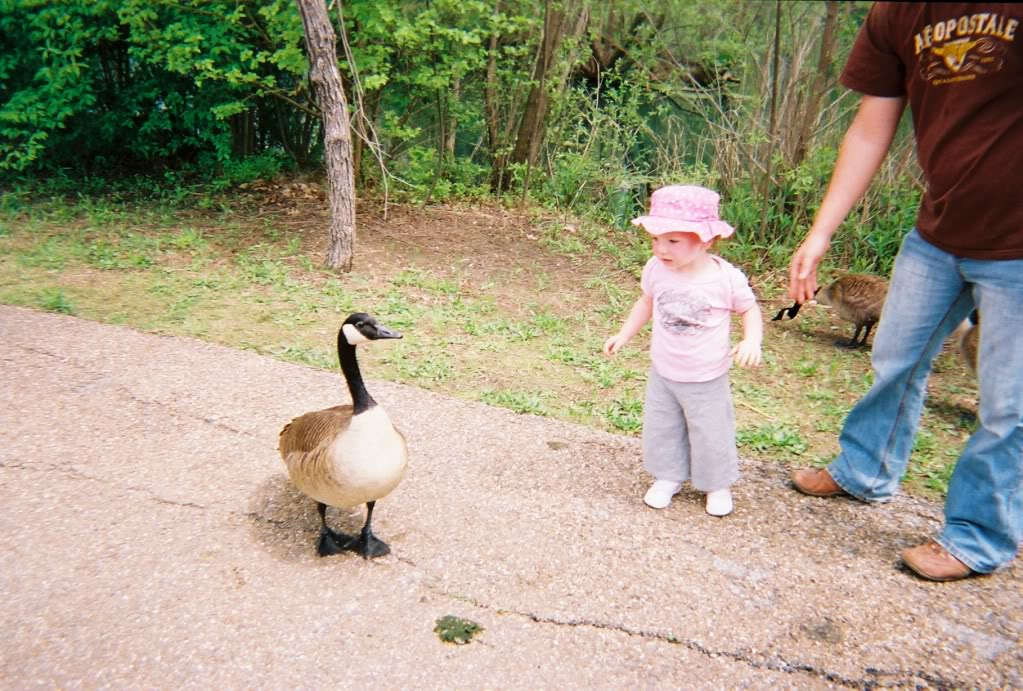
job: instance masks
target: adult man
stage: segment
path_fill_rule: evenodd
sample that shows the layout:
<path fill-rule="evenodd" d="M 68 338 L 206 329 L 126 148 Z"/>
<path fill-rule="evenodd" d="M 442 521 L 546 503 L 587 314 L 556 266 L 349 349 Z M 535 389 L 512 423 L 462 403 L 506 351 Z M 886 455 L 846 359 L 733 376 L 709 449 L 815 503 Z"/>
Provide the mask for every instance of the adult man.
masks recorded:
<path fill-rule="evenodd" d="M 841 453 L 827 469 L 795 471 L 792 480 L 798 490 L 814 496 L 850 495 L 865 501 L 884 501 L 894 494 L 907 465 L 922 408 L 930 367 L 946 338 L 976 305 L 982 323 L 979 362 L 979 426 L 959 458 L 949 486 L 943 530 L 936 539 L 902 552 L 904 563 L 929 580 L 955 580 L 976 573 L 990 573 L 1014 559 L 1023 536 L 1023 291 L 1023 55 L 1019 31 L 1023 5 L 1008 3 L 875 3 L 862 27 L 840 81 L 863 96 L 857 115 L 845 136 L 832 179 L 813 226 L 791 261 L 789 295 L 800 303 L 813 298 L 817 267 L 837 227 L 866 189 L 888 151 L 907 100 L 911 109 L 920 165 L 928 182 L 915 227 L 905 238 L 895 264 L 871 359 L 876 378 L 871 389 L 849 414 L 840 438 Z"/>

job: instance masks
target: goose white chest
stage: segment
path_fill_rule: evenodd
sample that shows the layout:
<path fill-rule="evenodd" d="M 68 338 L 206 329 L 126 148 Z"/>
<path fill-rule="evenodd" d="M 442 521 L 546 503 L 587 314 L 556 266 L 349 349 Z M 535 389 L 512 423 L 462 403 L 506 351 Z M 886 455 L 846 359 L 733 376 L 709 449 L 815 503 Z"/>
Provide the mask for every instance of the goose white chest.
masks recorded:
<path fill-rule="evenodd" d="M 381 406 L 377 405 L 364 412 L 352 417 L 348 428 L 335 439 L 328 452 L 337 484 L 328 503 L 335 506 L 350 507 L 377 500 L 387 495 L 401 482 L 407 468 L 407 446 L 404 438 L 394 426 L 386 412 Z"/>

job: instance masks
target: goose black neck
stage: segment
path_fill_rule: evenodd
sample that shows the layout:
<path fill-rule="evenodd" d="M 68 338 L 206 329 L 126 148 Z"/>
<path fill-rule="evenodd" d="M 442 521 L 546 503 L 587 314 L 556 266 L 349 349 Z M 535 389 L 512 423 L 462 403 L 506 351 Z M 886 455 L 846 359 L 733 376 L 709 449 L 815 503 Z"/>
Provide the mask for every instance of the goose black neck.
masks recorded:
<path fill-rule="evenodd" d="M 353 415 L 357 415 L 368 410 L 377 404 L 366 389 L 356 358 L 356 347 L 349 343 L 342 332 L 338 334 L 338 351 L 340 366 L 345 378 L 350 392 L 353 405 Z"/>

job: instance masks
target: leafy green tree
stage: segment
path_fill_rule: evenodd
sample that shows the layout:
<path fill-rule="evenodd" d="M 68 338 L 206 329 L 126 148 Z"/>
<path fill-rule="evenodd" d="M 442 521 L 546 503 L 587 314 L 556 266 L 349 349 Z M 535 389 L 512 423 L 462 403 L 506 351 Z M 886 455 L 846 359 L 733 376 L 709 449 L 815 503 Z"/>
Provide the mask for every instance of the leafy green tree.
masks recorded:
<path fill-rule="evenodd" d="M 237 2 L 222 0 L 160 1 L 70 0 L 54 3 L 32 0 L 1 0 L 0 27 L 8 45 L 0 64 L 5 83 L 0 99 L 0 166 L 17 170 L 43 166 L 117 165 L 130 167 L 193 161 L 204 154 L 216 161 L 280 145 L 300 160 L 308 157 L 312 139 L 308 124 L 316 115 L 305 80 L 307 66 L 301 42 L 301 23 L 293 3 L 282 0 Z"/>
<path fill-rule="evenodd" d="M 80 152 L 94 142 L 98 147 L 103 145 L 102 137 L 109 134 L 111 124 L 108 119 L 88 120 L 81 116 L 102 107 L 107 85 L 100 78 L 104 67 L 112 68 L 110 52 L 102 49 L 116 43 L 120 33 L 112 1 L 54 4 L 39 0 L 0 0 L 0 151 L 0 169 L 24 170 L 36 164 L 47 149 L 61 146 Z M 115 70 L 108 78 L 108 84 L 119 77 Z"/>

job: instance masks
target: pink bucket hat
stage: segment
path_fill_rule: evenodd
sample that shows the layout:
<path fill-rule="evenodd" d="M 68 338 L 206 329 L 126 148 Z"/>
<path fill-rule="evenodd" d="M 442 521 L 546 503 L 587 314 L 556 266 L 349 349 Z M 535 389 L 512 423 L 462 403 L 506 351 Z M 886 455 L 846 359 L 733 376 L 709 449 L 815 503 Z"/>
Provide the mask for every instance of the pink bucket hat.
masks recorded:
<path fill-rule="evenodd" d="M 718 213 L 719 195 L 711 190 L 699 186 L 687 185 L 674 185 L 658 189 L 651 195 L 650 210 L 649 214 L 633 219 L 632 223 L 643 228 L 650 234 L 659 235 L 671 232 L 687 232 L 697 234 L 703 243 L 715 237 L 729 237 L 734 231 L 733 227 L 721 220 Z"/>

